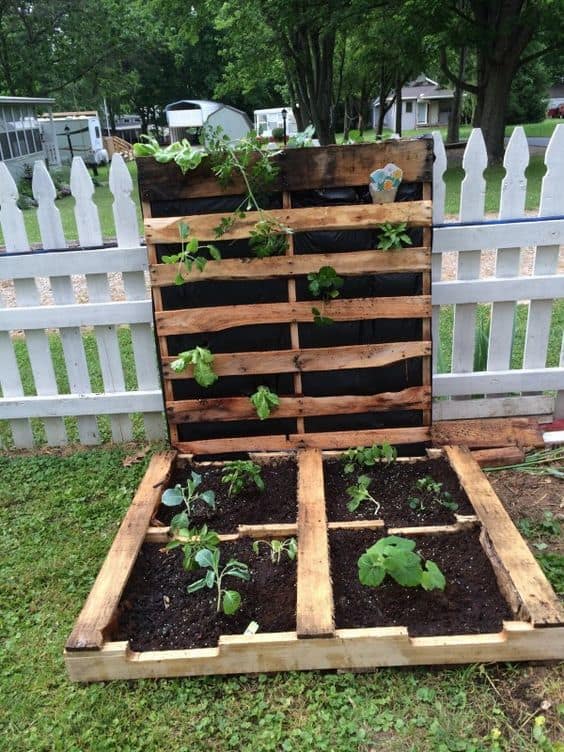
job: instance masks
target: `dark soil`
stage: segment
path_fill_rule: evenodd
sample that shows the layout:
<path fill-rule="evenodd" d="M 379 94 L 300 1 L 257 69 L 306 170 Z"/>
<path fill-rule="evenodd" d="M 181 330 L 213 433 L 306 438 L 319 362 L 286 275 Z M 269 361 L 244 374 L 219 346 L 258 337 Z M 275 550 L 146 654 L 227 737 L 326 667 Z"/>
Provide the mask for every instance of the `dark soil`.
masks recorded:
<path fill-rule="evenodd" d="M 179 482 L 183 487 L 192 469 L 202 475 L 201 490 L 214 490 L 216 498 L 216 506 L 215 510 L 200 501 L 196 502 L 191 520 L 194 526 L 199 527 L 205 523 L 212 529 L 220 533 L 235 532 L 240 524 L 295 523 L 297 516 L 297 500 L 296 496 L 297 468 L 294 459 L 277 459 L 263 465 L 262 475 L 266 489 L 261 493 L 254 484 L 247 485 L 240 494 L 230 498 L 227 493 L 228 485 L 222 482 L 223 468 L 216 466 L 195 466 L 176 471 L 171 483 L 171 488 Z M 156 517 L 159 522 L 168 525 L 173 516 L 183 510 L 185 506 L 167 507 L 161 505 L 157 511 Z"/>
<path fill-rule="evenodd" d="M 249 565 L 251 576 L 249 583 L 232 577 L 224 580 L 225 588 L 237 590 L 242 596 L 242 605 L 238 612 L 231 616 L 216 613 L 215 590 L 205 589 L 192 594 L 186 592 L 187 586 L 202 576 L 202 569 L 188 573 L 183 569 L 181 549 L 166 551 L 156 544 L 143 545 L 119 606 L 118 625 L 113 639 L 130 640 L 133 650 L 180 649 L 215 646 L 221 634 L 242 634 L 253 619 L 258 623 L 260 632 L 294 631 L 296 627 L 296 561 L 290 561 L 285 555 L 278 565 L 271 564 L 269 550 L 262 546 L 257 556 L 252 550 L 252 539 L 244 538 L 221 544 L 221 562 L 225 563 L 232 557 Z"/>
<path fill-rule="evenodd" d="M 446 459 L 440 458 L 431 460 L 423 460 L 412 462 L 379 463 L 373 467 L 363 468 L 349 475 L 345 475 L 343 471 L 344 462 L 340 459 L 329 459 L 324 462 L 325 490 L 328 521 L 344 521 L 376 518 L 383 519 L 388 527 L 407 527 L 412 526 L 450 524 L 455 522 L 455 514 L 472 515 L 474 511 L 454 472 Z M 357 476 L 362 474 L 369 476 L 372 480 L 369 490 L 371 494 L 381 506 L 378 512 L 374 516 L 374 505 L 369 501 L 363 502 L 356 511 L 350 512 L 347 507 L 349 499 L 346 489 L 356 483 Z M 431 476 L 434 480 L 443 483 L 443 491 L 449 492 L 458 506 L 456 512 L 451 511 L 434 502 L 430 496 L 415 487 L 415 481 L 426 476 Z M 416 511 L 411 509 L 407 500 L 412 495 L 423 500 L 425 511 Z"/>
<path fill-rule="evenodd" d="M 432 536 L 417 536 L 417 551 L 426 559 L 432 560 L 440 567 L 447 581 L 445 590 L 425 591 L 421 588 L 404 588 L 388 577 L 377 589 L 362 585 L 358 579 L 358 558 L 383 534 L 372 531 L 337 530 L 330 533 L 330 552 L 337 628 L 350 628 L 386 626 L 407 626 L 410 635 L 448 635 L 474 633 L 498 633 L 502 627 L 502 620 L 513 618 L 510 609 L 499 591 L 494 572 L 479 542 L 478 531 Z"/>

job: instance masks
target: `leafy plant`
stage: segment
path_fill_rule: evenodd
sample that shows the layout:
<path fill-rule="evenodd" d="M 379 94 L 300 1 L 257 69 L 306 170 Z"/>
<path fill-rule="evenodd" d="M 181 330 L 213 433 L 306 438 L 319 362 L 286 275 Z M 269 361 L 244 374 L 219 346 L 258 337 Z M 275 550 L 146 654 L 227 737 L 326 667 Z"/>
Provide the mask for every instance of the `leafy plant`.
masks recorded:
<path fill-rule="evenodd" d="M 171 362 L 170 366 L 173 371 L 180 373 L 184 371 L 190 364 L 193 368 L 193 375 L 196 382 L 203 387 L 208 387 L 217 381 L 218 377 L 213 370 L 214 355 L 207 348 L 197 347 L 193 349 L 179 353 L 178 358 Z"/>
<path fill-rule="evenodd" d="M 318 272 L 313 272 L 307 275 L 309 292 L 315 297 L 321 298 L 324 302 L 322 313 L 316 306 L 312 308 L 315 323 L 319 325 L 326 325 L 334 323 L 333 319 L 325 315 L 325 304 L 340 295 L 339 289 L 344 285 L 344 280 L 336 273 L 334 268 L 330 266 L 322 266 Z"/>
<path fill-rule="evenodd" d="M 234 460 L 225 462 L 223 475 L 221 479 L 223 483 L 229 483 L 228 496 L 238 495 L 243 489 L 247 485 L 254 483 L 260 491 L 264 491 L 265 487 L 264 481 L 261 474 L 262 470 L 260 465 L 249 460 Z"/>
<path fill-rule="evenodd" d="M 387 464 L 395 461 L 397 457 L 397 452 L 396 448 L 387 443 L 380 444 L 382 445 L 375 444 L 369 447 L 362 447 L 350 448 L 344 453 L 342 458 L 345 463 L 343 470 L 345 474 L 352 474 L 355 470 L 355 468 L 375 466 L 378 462 L 382 461 Z"/>
<path fill-rule="evenodd" d="M 258 221 L 250 232 L 249 246 L 256 257 L 262 258 L 284 254 L 288 247 L 288 228 L 282 224 L 279 220 L 271 218 L 266 218 Z"/>
<path fill-rule="evenodd" d="M 189 585 L 187 589 L 187 593 L 194 593 L 206 587 L 210 589 L 215 587 L 217 595 L 216 604 L 217 613 L 222 609 L 226 615 L 232 615 L 240 608 L 241 602 L 240 592 L 233 590 L 228 590 L 223 587 L 223 581 L 225 577 L 234 577 L 246 581 L 250 580 L 250 573 L 247 565 L 234 559 L 229 559 L 226 565 L 220 570 L 220 549 L 204 548 L 196 553 L 195 560 L 200 567 L 207 569 L 205 576 Z"/>
<path fill-rule="evenodd" d="M 379 233 L 378 248 L 384 250 L 389 250 L 395 248 L 400 248 L 413 243 L 406 231 L 407 227 L 407 223 L 399 223 L 395 225 L 390 223 L 383 223 L 379 228 Z"/>
<path fill-rule="evenodd" d="M 444 590 L 446 583 L 445 577 L 436 564 L 430 560 L 426 561 L 423 568 L 421 556 L 414 551 L 416 545 L 415 541 L 397 536 L 389 536 L 379 540 L 364 553 L 358 560 L 359 579 L 362 584 L 372 587 L 378 587 L 388 575 L 400 585 L 407 587 L 415 587 L 420 586 L 427 590 L 439 589 Z"/>
<path fill-rule="evenodd" d="M 184 174 L 189 170 L 195 169 L 201 162 L 206 153 L 203 150 L 194 148 L 186 138 L 179 142 L 175 142 L 167 146 L 161 146 L 153 136 L 143 134 L 139 137 L 144 141 L 141 143 L 136 143 L 132 146 L 135 157 L 152 157 L 157 161 L 161 163 L 175 162 Z"/>
<path fill-rule="evenodd" d="M 436 504 L 451 511 L 456 511 L 459 505 L 453 500 L 452 496 L 449 492 L 443 491 L 443 483 L 434 480 L 431 476 L 426 476 L 417 480 L 415 484 L 416 488 L 426 494 L 431 503 Z M 425 511 L 426 507 L 425 500 L 418 496 L 410 496 L 408 500 L 409 507 L 416 511 Z"/>
<path fill-rule="evenodd" d="M 347 494 L 351 497 L 347 504 L 348 511 L 355 512 L 362 502 L 366 501 L 371 501 L 375 506 L 374 515 L 377 515 L 380 508 L 380 503 L 376 501 L 370 493 L 368 489 L 371 483 L 371 479 L 365 475 L 360 475 L 357 479 L 357 485 L 347 488 Z"/>
<path fill-rule="evenodd" d="M 250 396 L 250 400 L 253 405 L 260 420 L 264 420 L 269 417 L 270 413 L 276 409 L 279 405 L 279 398 L 277 394 L 273 392 L 266 386 L 259 386 L 256 392 Z"/>
<path fill-rule="evenodd" d="M 196 555 L 199 551 L 205 548 L 214 549 L 218 547 L 220 540 L 218 534 L 214 531 L 208 530 L 208 526 L 204 524 L 199 530 L 195 528 L 183 528 L 174 530 L 174 539 L 167 544 L 166 549 L 171 550 L 180 547 L 183 549 L 183 566 L 186 571 L 191 571 L 197 568 Z"/>
<path fill-rule="evenodd" d="M 536 557 L 540 565 L 555 591 L 560 595 L 564 594 L 564 555 L 555 552 L 537 553 Z"/>
<path fill-rule="evenodd" d="M 304 131 L 293 134 L 289 139 L 287 145 L 288 148 L 302 148 L 312 146 L 314 133 L 315 133 L 315 127 L 311 124 L 306 127 Z"/>
<path fill-rule="evenodd" d="M 548 536 L 549 538 L 559 536 L 561 531 L 561 524 L 550 511 L 545 510 L 541 519 L 537 521 L 530 520 L 529 518 L 520 519 L 517 525 L 522 534 L 529 538 Z"/>
<path fill-rule="evenodd" d="M 221 254 L 218 248 L 211 244 L 200 245 L 196 237 L 190 237 L 190 229 L 188 224 L 184 222 L 180 222 L 178 226 L 180 238 L 182 243 L 182 248 L 179 253 L 170 255 L 163 255 L 162 262 L 166 264 L 178 264 L 177 274 L 174 281 L 176 285 L 180 285 L 184 284 L 185 280 L 182 274 L 182 269 L 185 268 L 190 274 L 194 265 L 201 272 L 205 267 L 208 259 L 202 252 L 207 251 L 210 257 L 215 260 L 221 260 Z"/>
<path fill-rule="evenodd" d="M 173 507 L 178 506 L 184 503 L 185 507 L 184 511 L 174 516 L 171 521 L 171 528 L 173 531 L 190 530 L 190 519 L 192 515 L 193 506 L 197 501 L 201 501 L 214 510 L 216 503 L 214 490 L 209 490 L 203 491 L 199 490 L 202 482 L 202 478 L 200 474 L 192 471 L 189 479 L 188 479 L 184 488 L 180 484 L 176 484 L 174 488 L 165 490 L 161 500 L 162 504 L 169 507 Z"/>
<path fill-rule="evenodd" d="M 290 560 L 295 560 L 297 553 L 297 544 L 296 539 L 293 537 L 281 541 L 274 539 L 270 541 L 264 540 L 255 540 L 252 547 L 255 554 L 259 553 L 260 544 L 266 545 L 270 550 L 270 555 L 271 561 L 275 564 L 279 564 L 284 553 L 287 555 Z"/>

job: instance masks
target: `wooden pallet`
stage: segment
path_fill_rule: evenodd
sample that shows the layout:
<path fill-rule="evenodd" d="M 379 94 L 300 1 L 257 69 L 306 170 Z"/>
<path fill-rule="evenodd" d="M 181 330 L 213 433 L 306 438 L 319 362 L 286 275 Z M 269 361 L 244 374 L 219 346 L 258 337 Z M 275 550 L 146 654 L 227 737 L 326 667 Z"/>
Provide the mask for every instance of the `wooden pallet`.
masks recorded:
<path fill-rule="evenodd" d="M 241 526 L 237 534 L 220 536 L 226 541 L 241 535 L 264 538 L 297 534 L 299 542 L 295 632 L 221 636 L 217 647 L 183 650 L 132 652 L 127 642 L 108 639 L 119 601 L 143 541 L 161 543 L 167 540 L 167 529 L 150 527 L 150 521 L 176 461 L 174 452 L 154 456 L 66 646 L 65 660 L 71 680 L 90 681 L 308 669 L 352 669 L 382 666 L 555 659 L 564 658 L 564 611 L 539 566 L 469 451 L 459 447 L 445 447 L 445 453 L 475 510 L 475 516 L 460 518 L 455 525 L 413 528 L 396 528 L 388 532 L 414 536 L 458 532 L 466 527 L 480 526 L 482 545 L 494 568 L 501 589 L 511 607 L 515 619 L 505 622 L 500 633 L 410 638 L 406 626 L 335 630 L 333 615 L 333 600 L 328 551 L 328 530 L 342 528 L 382 528 L 383 520 L 326 523 L 321 451 L 310 448 L 298 451 L 298 518 L 296 525 Z"/>

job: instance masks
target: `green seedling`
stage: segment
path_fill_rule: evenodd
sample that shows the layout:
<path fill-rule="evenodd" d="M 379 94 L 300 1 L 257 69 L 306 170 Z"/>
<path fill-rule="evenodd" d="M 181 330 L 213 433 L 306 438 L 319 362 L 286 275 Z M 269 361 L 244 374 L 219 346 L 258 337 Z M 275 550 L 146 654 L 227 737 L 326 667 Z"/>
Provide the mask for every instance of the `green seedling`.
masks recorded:
<path fill-rule="evenodd" d="M 315 307 L 312 307 L 313 319 L 314 323 L 319 326 L 325 326 L 330 325 L 334 323 L 334 319 L 330 317 L 324 315 L 324 312 L 321 312 L 319 308 Z"/>
<path fill-rule="evenodd" d="M 139 137 L 144 141 L 140 143 L 133 144 L 133 152 L 136 157 L 153 157 L 157 162 L 164 163 L 174 161 L 179 167 L 183 174 L 199 166 L 205 154 L 202 150 L 196 149 L 192 146 L 188 140 L 184 139 L 179 142 L 175 142 L 165 147 L 161 146 L 154 137 L 143 134 Z"/>
<path fill-rule="evenodd" d="M 161 501 L 164 506 L 173 507 L 184 504 L 186 509 L 174 516 L 171 521 L 171 528 L 174 532 L 182 530 L 189 530 L 193 507 L 197 501 L 201 501 L 214 510 L 216 505 L 214 490 L 199 491 L 202 480 L 202 476 L 192 470 L 191 477 L 187 480 L 185 488 L 180 484 L 176 484 L 174 488 L 165 490 Z"/>
<path fill-rule="evenodd" d="M 362 447 L 350 448 L 344 453 L 342 458 L 345 464 L 343 469 L 345 474 L 352 474 L 357 468 L 366 467 L 372 467 L 381 461 L 387 464 L 394 462 L 397 457 L 397 449 L 386 442 L 381 445 L 375 444 L 369 447 Z"/>
<path fill-rule="evenodd" d="M 279 398 L 277 394 L 273 392 L 266 386 L 259 386 L 256 392 L 250 396 L 250 400 L 253 405 L 260 420 L 265 420 L 279 405 Z"/>
<path fill-rule="evenodd" d="M 334 323 L 333 319 L 325 315 L 325 308 L 327 303 L 340 295 L 339 289 L 343 286 L 344 281 L 341 277 L 337 275 L 334 268 L 330 266 L 322 266 L 319 271 L 308 274 L 308 288 L 310 292 L 314 297 L 321 298 L 323 302 L 323 311 L 316 307 L 312 307 L 312 311 L 314 318 L 314 322 L 318 325 L 328 325 Z"/>
<path fill-rule="evenodd" d="M 182 248 L 179 253 L 170 255 L 164 255 L 161 261 L 165 264 L 178 264 L 177 273 L 173 282 L 177 285 L 182 285 L 186 281 L 182 273 L 184 268 L 190 274 L 194 266 L 201 272 L 205 269 L 208 258 L 204 255 L 206 251 L 213 260 L 221 260 L 221 254 L 218 248 L 211 244 L 200 245 L 198 239 L 194 237 L 190 237 L 190 227 L 184 222 L 179 222 L 179 232 Z"/>
<path fill-rule="evenodd" d="M 269 218 L 259 220 L 250 232 L 249 246 L 256 257 L 263 258 L 273 256 L 284 255 L 288 247 L 288 234 L 290 234 L 290 230 L 278 220 Z"/>
<path fill-rule="evenodd" d="M 407 245 L 411 245 L 412 241 L 406 231 L 407 227 L 407 223 L 399 223 L 395 225 L 390 223 L 384 223 L 379 228 L 379 234 L 378 249 L 387 250 L 403 247 Z"/>
<path fill-rule="evenodd" d="M 252 547 L 255 554 L 259 553 L 260 544 L 263 544 L 269 548 L 271 561 L 275 564 L 279 564 L 284 553 L 287 555 L 290 560 L 295 560 L 297 553 L 297 544 L 296 539 L 292 537 L 281 541 L 274 539 L 270 541 L 264 540 L 257 540 L 254 542 Z"/>
<path fill-rule="evenodd" d="M 201 347 L 197 347 L 193 349 L 179 353 L 178 358 L 171 362 L 170 366 L 172 370 L 178 373 L 182 373 L 190 365 L 192 366 L 194 379 L 201 387 L 210 387 L 218 378 L 213 369 L 214 356 L 209 349 Z"/>
<path fill-rule="evenodd" d="M 187 593 L 194 593 L 206 587 L 212 590 L 215 586 L 217 596 L 216 603 L 216 612 L 222 611 L 227 615 L 232 615 L 241 607 L 241 597 L 239 591 L 224 589 L 223 584 L 224 577 L 234 577 L 246 581 L 250 580 L 250 573 L 247 565 L 234 559 L 229 559 L 226 565 L 220 570 L 220 549 L 203 548 L 196 553 L 195 560 L 198 566 L 207 569 L 205 576 L 188 586 Z"/>
<path fill-rule="evenodd" d="M 244 487 L 253 483 L 260 491 L 264 491 L 265 487 L 264 481 L 261 474 L 262 470 L 260 465 L 248 460 L 233 460 L 225 462 L 223 474 L 221 479 L 223 483 L 229 484 L 228 493 L 229 497 L 237 495 L 242 491 Z"/>
<path fill-rule="evenodd" d="M 425 494 L 432 504 L 435 504 L 454 512 L 458 509 L 458 504 L 453 500 L 452 496 L 449 492 L 443 491 L 443 483 L 434 480 L 431 476 L 426 476 L 417 480 L 415 484 L 416 488 L 421 492 Z M 411 509 L 415 511 L 425 511 L 426 507 L 425 498 L 418 496 L 412 496 L 408 498 L 408 503 Z"/>
<path fill-rule="evenodd" d="M 522 534 L 529 538 L 546 537 L 551 538 L 559 536 L 561 531 L 561 524 L 550 511 L 544 511 L 541 519 L 537 521 L 526 518 L 519 520 L 518 527 Z"/>
<path fill-rule="evenodd" d="M 359 579 L 361 584 L 373 587 L 379 586 L 388 575 L 400 585 L 406 587 L 421 587 L 428 591 L 435 589 L 444 590 L 446 583 L 445 577 L 436 564 L 430 560 L 426 561 L 423 568 L 421 556 L 415 552 L 416 545 L 415 541 L 397 536 L 391 536 L 381 539 L 367 550 L 358 560 Z"/>
<path fill-rule="evenodd" d="M 205 548 L 214 550 L 219 546 L 220 540 L 218 534 L 214 531 L 208 530 L 208 526 L 204 524 L 199 530 L 195 528 L 181 528 L 174 531 L 174 539 L 167 544 L 166 549 L 170 550 L 181 547 L 183 551 L 183 566 L 186 571 L 191 571 L 197 568 L 196 555 L 199 551 Z"/>
<path fill-rule="evenodd" d="M 375 517 L 378 513 L 380 508 L 380 503 L 376 501 L 370 493 L 368 489 L 371 483 L 371 479 L 365 475 L 360 475 L 357 479 L 357 484 L 346 489 L 350 498 L 347 504 L 348 511 L 355 512 L 362 502 L 369 501 L 373 503 L 375 507 L 374 512 Z"/>

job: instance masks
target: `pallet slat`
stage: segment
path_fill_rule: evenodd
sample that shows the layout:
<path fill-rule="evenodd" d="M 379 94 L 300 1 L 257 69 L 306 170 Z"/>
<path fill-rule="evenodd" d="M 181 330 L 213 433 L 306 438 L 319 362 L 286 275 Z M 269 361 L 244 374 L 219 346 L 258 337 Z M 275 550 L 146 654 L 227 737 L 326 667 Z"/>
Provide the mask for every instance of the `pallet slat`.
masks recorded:
<path fill-rule="evenodd" d="M 304 275 L 317 271 L 324 266 L 332 266 L 340 276 L 356 276 L 362 274 L 373 274 L 407 272 L 418 272 L 428 269 L 430 261 L 430 248 L 422 248 L 396 249 L 388 251 L 376 250 L 272 257 L 264 259 L 251 258 L 239 259 L 224 259 L 220 261 L 209 261 L 202 273 L 196 270 L 189 274 L 185 269 L 181 269 L 185 281 L 191 283 L 214 280 L 268 279 L 272 278 Z M 154 264 L 150 266 L 151 286 L 156 287 L 172 286 L 179 270 L 177 264 Z"/>
<path fill-rule="evenodd" d="M 375 344 L 368 344 L 334 347 L 249 352 L 229 354 L 215 354 L 213 365 L 215 373 L 219 376 L 258 374 L 269 374 L 322 371 L 380 367 L 416 357 L 429 356 L 431 352 L 431 341 Z M 190 371 L 179 373 L 169 368 L 176 356 L 168 356 L 163 358 L 165 380 L 190 378 Z"/>
<path fill-rule="evenodd" d="M 430 408 L 431 392 L 430 387 L 411 387 L 398 392 L 387 392 L 368 396 L 346 395 L 326 397 L 314 397 L 300 396 L 279 398 L 280 404 L 271 414 L 271 418 L 303 417 L 361 413 L 396 409 L 415 410 Z M 209 421 L 231 421 L 256 418 L 256 411 L 248 397 L 229 397 L 223 398 L 184 400 L 175 401 L 167 405 L 166 412 L 169 420 L 175 424 Z"/>
<path fill-rule="evenodd" d="M 70 651 L 83 650 L 100 650 L 104 644 L 103 632 L 111 620 L 129 576 L 146 533 L 152 516 L 172 469 L 177 452 L 172 451 L 154 455 L 132 502 L 125 516 L 84 606 L 77 620 L 65 648 Z"/>
<path fill-rule="evenodd" d="M 454 446 L 445 446 L 445 452 L 485 529 L 486 534 L 495 555 L 491 559 L 501 584 L 505 581 L 513 587 L 518 597 L 518 603 L 512 603 L 519 616 L 529 618 L 534 626 L 560 625 L 564 623 L 564 610 L 533 555 L 511 520 L 487 479 L 467 448 Z"/>
<path fill-rule="evenodd" d="M 460 444 L 472 448 L 485 448 L 504 447 L 512 445 L 521 447 L 534 446 L 544 446 L 542 434 L 536 422 L 532 421 L 528 418 L 494 418 L 490 419 L 443 421 L 435 422 L 432 428 L 432 440 L 434 445 Z"/>
<path fill-rule="evenodd" d="M 381 144 L 356 144 L 345 148 L 330 146 L 288 150 L 274 158 L 279 167 L 279 174 L 272 188 L 272 192 L 310 190 L 324 188 L 328 186 L 367 186 L 369 174 L 375 169 L 392 162 L 402 167 L 404 182 L 430 181 L 432 177 L 432 139 L 401 140 L 401 143 L 389 141 Z M 149 158 L 137 159 L 141 196 L 143 201 L 171 200 L 222 195 L 239 195 L 245 193 L 245 187 L 241 178 L 236 176 L 226 188 L 221 188 L 207 161 L 203 162 L 198 168 L 183 175 L 174 163 L 160 164 Z"/>
<path fill-rule="evenodd" d="M 428 427 L 388 428 L 350 431 L 316 432 L 301 434 L 256 436 L 188 441 L 178 441 L 177 448 L 181 453 L 206 454 L 214 454 L 226 452 L 251 451 L 279 451 L 309 448 L 328 449 L 344 449 L 355 446 L 366 446 L 375 443 L 406 444 L 430 441 L 431 433 L 429 426 Z"/>
<path fill-rule="evenodd" d="M 361 228 L 375 228 L 384 223 L 406 223 L 410 226 L 422 226 L 431 224 L 432 201 L 414 201 L 401 203 L 331 206 L 268 210 L 261 212 L 247 212 L 244 218 L 238 219 L 230 230 L 221 236 L 221 240 L 247 239 L 259 220 L 268 219 L 276 220 L 296 233 L 323 230 L 357 230 Z M 183 222 L 189 225 L 191 234 L 201 241 L 213 241 L 218 239 L 214 228 L 218 226 L 222 213 L 158 218 L 146 218 L 144 223 L 147 242 L 154 244 L 179 243 L 179 223 Z"/>
<path fill-rule="evenodd" d="M 198 333 L 218 331 L 241 326 L 298 322 L 303 323 L 313 323 L 312 307 L 317 306 L 324 315 L 331 317 L 335 321 L 352 321 L 382 318 L 386 319 L 423 318 L 431 316 L 431 296 L 417 296 L 345 299 L 332 301 L 325 306 L 317 301 L 300 301 L 293 303 L 272 303 L 195 308 L 155 312 L 155 320 L 159 337 L 185 333 Z"/>
<path fill-rule="evenodd" d="M 331 636 L 334 632 L 334 609 L 332 587 L 330 576 L 329 549 L 323 478 L 322 456 L 320 450 L 310 449 L 300 453 L 298 457 L 298 547 L 297 570 L 297 604 L 296 629 L 298 637 L 308 637 Z"/>

